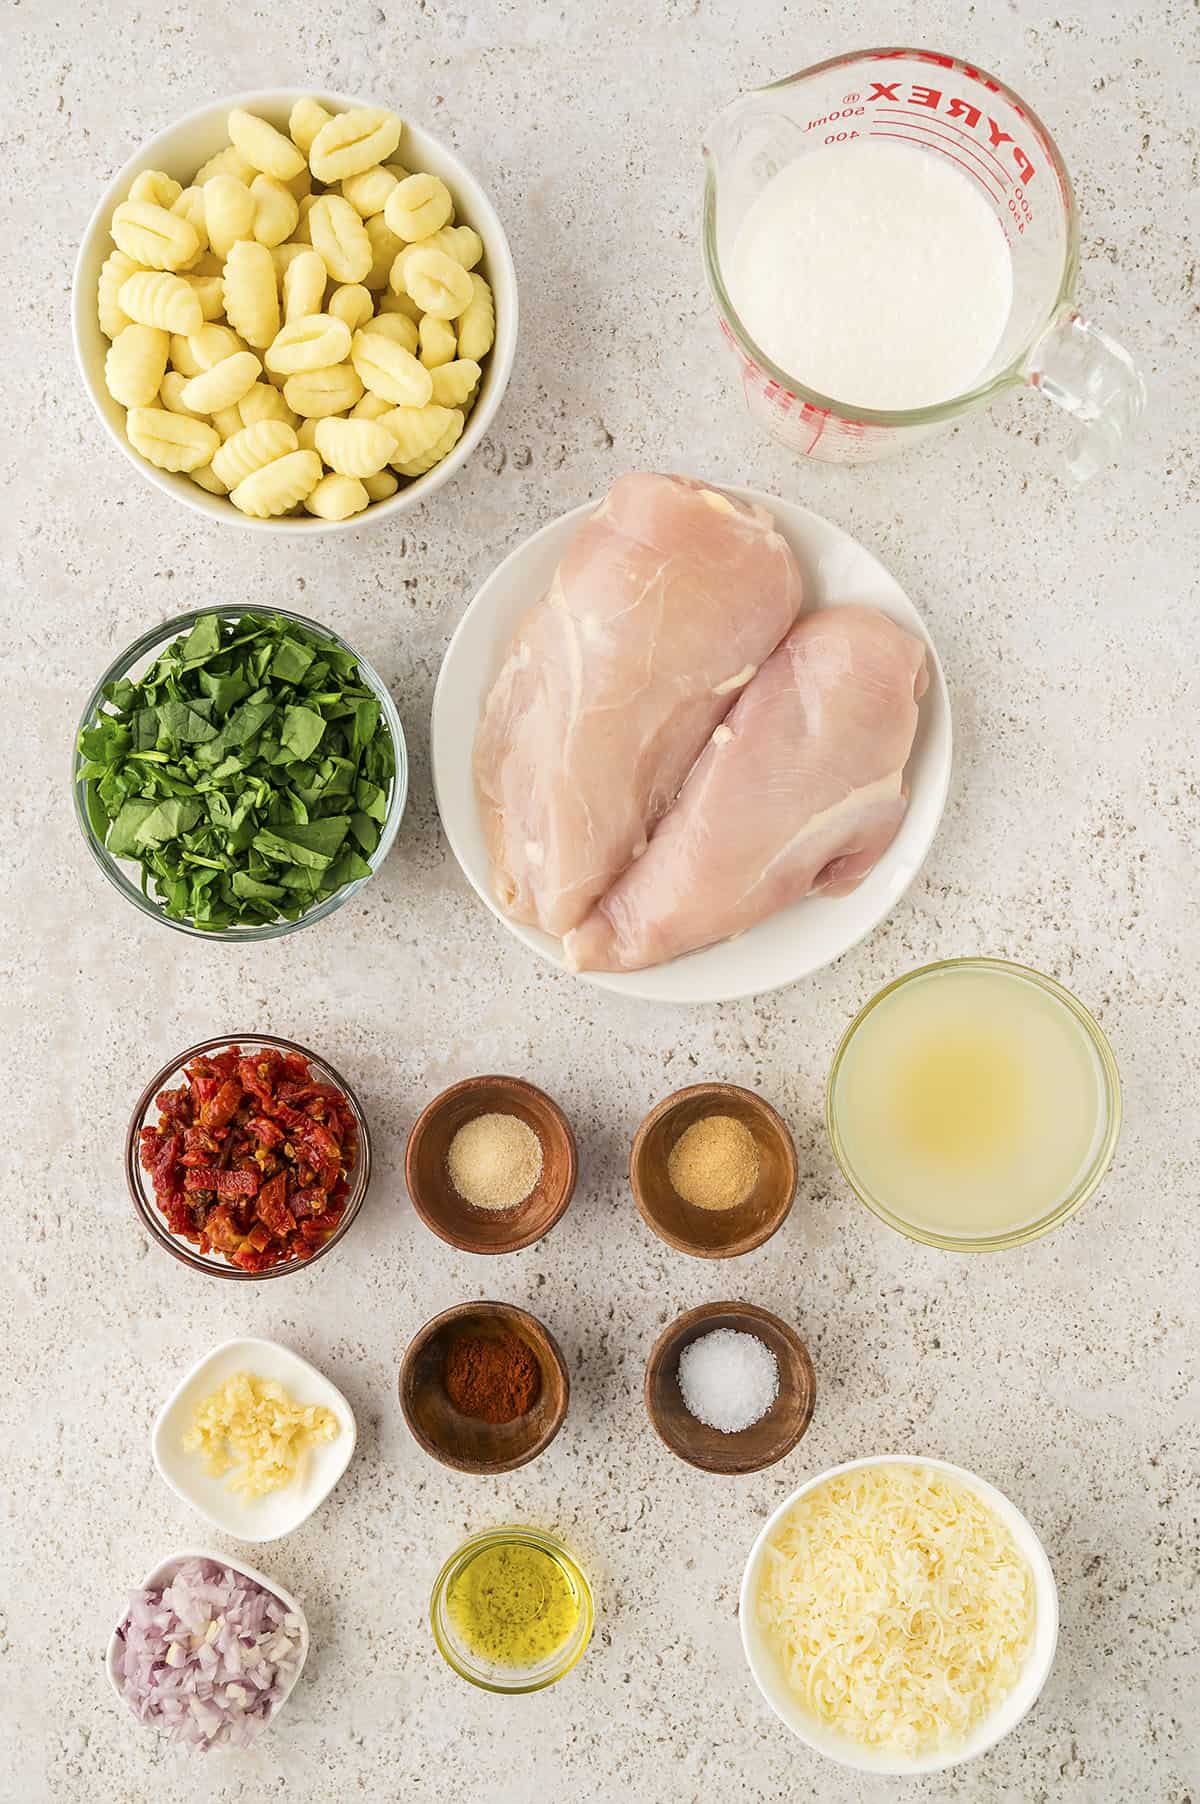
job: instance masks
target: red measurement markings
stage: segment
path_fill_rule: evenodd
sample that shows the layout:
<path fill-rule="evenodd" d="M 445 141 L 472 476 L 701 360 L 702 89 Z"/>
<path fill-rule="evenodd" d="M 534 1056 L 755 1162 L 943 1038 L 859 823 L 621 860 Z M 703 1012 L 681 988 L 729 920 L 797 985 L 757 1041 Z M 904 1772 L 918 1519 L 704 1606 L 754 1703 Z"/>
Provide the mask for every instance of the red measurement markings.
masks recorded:
<path fill-rule="evenodd" d="M 981 172 L 948 149 L 940 148 L 938 154 L 945 156 L 951 161 L 956 163 L 978 182 L 991 201 L 999 203 L 1004 197 L 988 186 L 988 181 Z M 870 135 L 905 141 L 922 148 L 932 148 L 926 141 L 903 131 L 872 128 Z"/>
<path fill-rule="evenodd" d="M 878 107 L 876 116 L 885 116 L 892 120 L 901 121 L 916 129 L 926 131 L 935 136 L 944 136 L 948 133 L 954 134 L 947 139 L 965 152 L 980 159 L 988 175 L 994 174 L 1006 189 L 1009 185 L 1009 178 L 1000 160 L 990 148 L 980 143 L 968 129 L 957 125 L 949 119 L 939 119 L 936 124 L 915 117 L 910 109 Z"/>

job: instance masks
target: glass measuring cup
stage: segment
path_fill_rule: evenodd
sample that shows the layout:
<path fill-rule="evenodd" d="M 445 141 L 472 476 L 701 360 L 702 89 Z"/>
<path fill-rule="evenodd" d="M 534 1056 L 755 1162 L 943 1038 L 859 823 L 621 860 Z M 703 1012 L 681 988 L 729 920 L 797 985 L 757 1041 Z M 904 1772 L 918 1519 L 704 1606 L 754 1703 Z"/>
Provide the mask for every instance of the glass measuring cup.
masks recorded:
<path fill-rule="evenodd" d="M 706 138 L 703 246 L 706 273 L 751 415 L 774 436 L 802 455 L 847 465 L 870 462 L 908 447 L 1019 385 L 1033 386 L 1076 420 L 1067 456 L 1070 473 L 1082 481 L 1115 457 L 1132 432 L 1146 400 L 1144 382 L 1126 351 L 1079 314 L 1074 305 L 1079 256 L 1077 211 L 1069 176 L 1051 136 L 1028 106 L 1000 81 L 958 58 L 923 50 L 886 47 L 841 55 L 738 98 L 716 118 Z M 924 155 L 948 158 L 974 178 L 1002 225 L 1013 260 L 1013 299 L 1007 325 L 982 379 L 970 390 L 911 411 L 872 410 L 816 392 L 774 363 L 753 339 L 730 300 L 725 275 L 739 226 L 758 193 L 788 162 L 826 145 L 873 137 L 904 140 Z"/>

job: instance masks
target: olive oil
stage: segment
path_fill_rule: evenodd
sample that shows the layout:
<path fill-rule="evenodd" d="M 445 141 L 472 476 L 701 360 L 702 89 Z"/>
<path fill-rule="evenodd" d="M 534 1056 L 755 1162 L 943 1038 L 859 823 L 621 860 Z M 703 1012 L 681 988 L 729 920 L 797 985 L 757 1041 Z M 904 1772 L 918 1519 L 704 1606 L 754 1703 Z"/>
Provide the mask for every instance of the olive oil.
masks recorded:
<path fill-rule="evenodd" d="M 1101 1032 L 1065 991 L 1019 966 L 980 960 L 928 967 L 886 991 L 858 1018 L 836 1062 L 830 1088 L 830 1125 L 840 1162 L 857 1189 L 902 1226 L 964 1244 L 999 1241 L 1029 1229 L 1072 1201 L 1111 1153 L 1120 1102 L 1115 1070 Z"/>
<path fill-rule="evenodd" d="M 515 1541 L 487 1544 L 461 1566 L 448 1585 L 445 1602 L 447 1620 L 464 1647 L 481 1663 L 505 1670 L 538 1668 L 552 1659 L 574 1636 L 583 1606 L 577 1580 L 566 1564 L 538 1546 Z"/>

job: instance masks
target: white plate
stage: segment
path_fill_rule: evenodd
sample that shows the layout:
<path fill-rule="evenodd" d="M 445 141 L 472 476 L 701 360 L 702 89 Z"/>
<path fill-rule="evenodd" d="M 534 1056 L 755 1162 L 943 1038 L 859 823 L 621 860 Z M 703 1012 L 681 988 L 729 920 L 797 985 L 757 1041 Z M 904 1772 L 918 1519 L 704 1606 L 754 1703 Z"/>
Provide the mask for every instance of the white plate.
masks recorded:
<path fill-rule="evenodd" d="M 739 1621 L 744 1653 L 757 1686 L 770 1707 L 796 1736 L 822 1755 L 856 1770 L 903 1777 L 943 1770 L 979 1756 L 1015 1728 L 1036 1701 L 1051 1670 L 1057 1646 L 1059 1615 L 1056 1583 L 1044 1547 L 1029 1521 L 1003 1493 L 975 1474 L 943 1460 L 915 1455 L 890 1455 L 859 1458 L 817 1474 L 780 1503 L 758 1533 L 746 1563 L 739 1598 Z M 1032 1646 L 1017 1684 L 996 1709 L 976 1725 L 962 1746 L 950 1753 L 933 1753 L 909 1759 L 872 1752 L 829 1730 L 806 1710 L 788 1685 L 780 1665 L 759 1629 L 755 1607 L 766 1545 L 777 1524 L 801 1497 L 834 1476 L 854 1469 L 891 1464 L 913 1465 L 948 1472 L 975 1493 L 1009 1530 L 1017 1548 L 1030 1567 L 1035 1587 L 1036 1615 Z"/>
<path fill-rule="evenodd" d="M 299 1659 L 290 1682 L 270 1713 L 268 1723 L 273 1724 L 298 1682 L 309 1654 L 310 1636 L 306 1615 L 301 1606 L 288 1591 L 257 1569 L 227 1554 L 204 1549 L 185 1549 L 170 1556 L 155 1566 L 141 1581 L 141 1590 L 154 1589 L 169 1584 L 182 1564 L 191 1560 L 209 1561 L 247 1577 L 277 1598 L 288 1612 L 299 1618 L 301 1635 Z M 109 1681 L 118 1698 L 125 1705 L 117 1676 L 115 1663 L 118 1646 L 118 1632 L 125 1625 L 129 1611 L 125 1607 L 110 1637 L 106 1655 L 106 1670 Z"/>
<path fill-rule="evenodd" d="M 300 1526 L 328 1496 L 347 1468 L 356 1444 L 356 1422 L 349 1404 L 340 1391 L 311 1364 L 280 1344 L 264 1339 L 233 1339 L 214 1348 L 191 1369 L 159 1412 L 152 1434 L 153 1459 L 160 1476 L 177 1495 L 215 1527 L 243 1542 L 265 1542 L 285 1536 Z M 229 1487 L 232 1470 L 222 1477 L 209 1476 L 201 1453 L 183 1451 L 182 1440 L 197 1406 L 240 1370 L 281 1383 L 295 1404 L 327 1406 L 337 1417 L 341 1430 L 335 1439 L 308 1450 L 300 1476 L 285 1488 L 246 1502 Z"/>
<path fill-rule="evenodd" d="M 871 553 L 838 527 L 799 505 L 729 483 L 727 492 L 769 509 L 800 564 L 807 609 L 861 603 L 874 606 L 926 642 L 931 676 L 907 773 L 911 801 L 899 833 L 875 868 L 851 896 L 809 898 L 778 913 L 738 937 L 654 967 L 630 973 L 581 972 L 582 979 L 622 995 L 663 1002 L 708 1003 L 755 995 L 798 981 L 836 960 L 880 924 L 909 887 L 929 851 L 944 809 L 952 758 L 951 715 L 944 674 L 923 620 L 896 581 Z M 478 591 L 450 641 L 437 682 L 432 712 L 432 773 L 438 808 L 450 847 L 476 891 L 509 932 L 561 969 L 560 941 L 505 916 L 492 896 L 489 863 L 477 809 L 472 770 L 473 737 L 488 691 L 521 616 L 542 596 L 570 539 L 596 503 L 591 501 L 551 522 L 509 554 Z"/>

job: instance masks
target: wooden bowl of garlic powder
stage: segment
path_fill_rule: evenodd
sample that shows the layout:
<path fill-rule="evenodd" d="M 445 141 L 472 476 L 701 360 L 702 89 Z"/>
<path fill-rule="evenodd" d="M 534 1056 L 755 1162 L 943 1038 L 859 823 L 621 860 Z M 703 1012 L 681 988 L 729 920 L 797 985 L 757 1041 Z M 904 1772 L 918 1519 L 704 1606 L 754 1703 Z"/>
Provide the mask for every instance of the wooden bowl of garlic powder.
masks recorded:
<path fill-rule="evenodd" d="M 569 1205 L 578 1173 L 575 1137 L 563 1110 L 542 1090 L 520 1078 L 490 1075 L 466 1079 L 439 1094 L 422 1112 L 409 1135 L 405 1164 L 406 1184 L 415 1210 L 432 1232 L 459 1250 L 489 1255 L 517 1251 L 538 1241 L 559 1221 Z"/>
<path fill-rule="evenodd" d="M 716 1259 L 737 1256 L 760 1246 L 779 1229 L 793 1204 L 797 1175 L 795 1146 L 787 1126 L 771 1105 L 752 1091 L 726 1083 L 702 1083 L 678 1091 L 661 1101 L 644 1119 L 632 1143 L 629 1178 L 638 1209 L 649 1227 L 668 1244 L 693 1256 Z"/>

